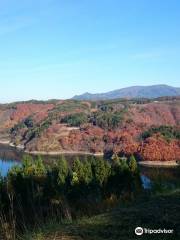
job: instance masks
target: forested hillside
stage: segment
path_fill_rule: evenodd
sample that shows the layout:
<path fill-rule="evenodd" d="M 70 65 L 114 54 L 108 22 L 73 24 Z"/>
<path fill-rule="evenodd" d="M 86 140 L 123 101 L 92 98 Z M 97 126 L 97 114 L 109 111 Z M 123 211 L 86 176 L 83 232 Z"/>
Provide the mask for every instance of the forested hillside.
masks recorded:
<path fill-rule="evenodd" d="M 129 156 L 133 153 L 138 159 L 159 161 L 177 160 L 180 155 L 180 98 L 176 97 L 165 97 L 152 100 L 146 99 L 137 99 L 127 100 L 123 99 L 104 101 L 53 100 L 45 102 L 33 101 L 16 103 L 4 105 L 0 105 L 0 138 L 1 142 L 10 141 L 10 143 L 29 152 L 56 153 L 63 152 L 71 152 L 99 154 L 103 154 L 110 156 L 115 153 L 121 156 Z"/>

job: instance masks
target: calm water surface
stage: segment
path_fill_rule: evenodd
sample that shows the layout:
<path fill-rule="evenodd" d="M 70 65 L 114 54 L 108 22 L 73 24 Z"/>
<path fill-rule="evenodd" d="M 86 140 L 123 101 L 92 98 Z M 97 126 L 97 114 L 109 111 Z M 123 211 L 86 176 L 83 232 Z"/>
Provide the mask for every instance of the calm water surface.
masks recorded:
<path fill-rule="evenodd" d="M 17 150 L 13 148 L 8 146 L 0 145 L 0 175 L 4 177 L 5 176 L 6 176 L 10 168 L 11 168 L 16 165 L 21 164 L 22 154 L 20 151 L 15 151 Z"/>

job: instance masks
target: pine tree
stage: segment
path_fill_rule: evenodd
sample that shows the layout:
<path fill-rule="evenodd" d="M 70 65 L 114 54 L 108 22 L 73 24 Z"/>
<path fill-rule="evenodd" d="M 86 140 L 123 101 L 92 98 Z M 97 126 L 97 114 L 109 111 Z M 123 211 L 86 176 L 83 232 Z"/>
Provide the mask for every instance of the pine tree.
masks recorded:
<path fill-rule="evenodd" d="M 102 159 L 97 159 L 93 164 L 93 169 L 94 177 L 97 183 L 101 185 L 105 182 L 106 182 L 110 174 L 110 170 L 111 170 L 110 164 L 103 159 L 101 158 Z"/>
<path fill-rule="evenodd" d="M 25 155 L 23 156 L 22 167 L 23 171 L 23 175 L 27 176 L 35 174 L 34 173 L 33 160 L 31 156 L 29 155 Z"/>
<path fill-rule="evenodd" d="M 68 177 L 68 172 L 69 172 L 67 160 L 63 157 L 65 156 L 62 156 L 60 160 L 58 162 L 58 166 L 57 164 L 58 170 L 58 184 L 60 185 L 64 185 L 66 181 L 67 175 Z"/>
<path fill-rule="evenodd" d="M 131 172 L 135 173 L 137 170 L 137 162 L 134 156 L 135 155 L 131 155 L 129 162 L 129 167 Z"/>
<path fill-rule="evenodd" d="M 92 180 L 93 177 L 91 164 L 87 159 L 83 164 L 83 181 L 85 184 L 89 184 Z"/>
<path fill-rule="evenodd" d="M 75 185 L 79 183 L 79 179 L 77 173 L 75 172 L 72 173 L 72 177 L 71 184 L 74 185 Z"/>
<path fill-rule="evenodd" d="M 72 171 L 73 171 L 73 175 L 76 176 L 76 183 L 84 182 L 83 181 L 83 174 L 84 176 L 83 169 L 83 165 L 81 161 L 78 159 L 80 158 L 76 158 L 76 159 L 73 164 Z"/>
<path fill-rule="evenodd" d="M 113 157 L 111 158 L 113 163 L 115 166 L 120 165 L 120 159 L 117 153 L 115 153 L 111 156 Z"/>
<path fill-rule="evenodd" d="M 35 161 L 33 165 L 34 169 L 34 172 L 35 176 L 42 176 L 46 175 L 46 169 L 42 159 L 40 155 L 39 155 Z"/>
<path fill-rule="evenodd" d="M 123 157 L 119 157 L 119 164 L 117 164 L 117 167 L 119 167 L 119 170 L 124 171 L 129 170 L 129 167 L 127 162 L 127 158 L 124 156 Z"/>

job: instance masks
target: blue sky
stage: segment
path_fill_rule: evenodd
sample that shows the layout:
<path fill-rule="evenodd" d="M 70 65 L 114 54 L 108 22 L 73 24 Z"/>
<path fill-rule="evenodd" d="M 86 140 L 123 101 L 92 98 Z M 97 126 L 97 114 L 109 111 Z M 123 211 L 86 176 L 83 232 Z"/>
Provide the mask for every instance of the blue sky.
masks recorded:
<path fill-rule="evenodd" d="M 180 86 L 180 16 L 180 0 L 174 0 L 106 0 L 26 0 L 0 0 L 0 85 L 1 91 L 0 102 L 8 102 L 16 100 L 60 98 L 68 98 L 84 92 L 103 92 L 133 85 L 169 84 L 175 86 Z"/>

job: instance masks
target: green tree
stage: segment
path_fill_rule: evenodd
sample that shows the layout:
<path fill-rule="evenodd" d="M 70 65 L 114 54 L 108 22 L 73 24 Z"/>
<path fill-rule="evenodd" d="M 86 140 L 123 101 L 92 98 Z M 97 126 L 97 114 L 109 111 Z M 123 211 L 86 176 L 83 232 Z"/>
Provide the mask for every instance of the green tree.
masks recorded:
<path fill-rule="evenodd" d="M 66 179 L 68 175 L 69 170 L 67 161 L 64 157 L 63 155 L 58 162 L 57 166 L 58 168 L 58 184 L 60 185 L 64 185 L 66 181 Z"/>
<path fill-rule="evenodd" d="M 76 159 L 73 164 L 72 170 L 73 174 L 73 176 L 76 176 L 76 183 L 82 183 L 84 178 L 83 164 L 82 163 L 79 159 L 80 158 L 76 158 Z"/>
<path fill-rule="evenodd" d="M 33 161 L 32 157 L 29 155 L 24 155 L 23 158 L 22 163 L 22 167 L 23 175 L 27 176 L 32 175 L 33 175 L 34 172 Z"/>
<path fill-rule="evenodd" d="M 130 159 L 129 160 L 129 167 L 131 172 L 135 173 L 137 170 L 137 162 L 134 156 L 135 155 L 131 155 Z"/>
<path fill-rule="evenodd" d="M 123 112 L 104 112 L 100 111 L 96 113 L 93 121 L 94 121 L 96 125 L 102 128 L 106 129 L 109 128 L 107 129 L 112 129 L 117 128 L 120 124 L 123 118 Z"/>
<path fill-rule="evenodd" d="M 70 125 L 71 126 L 75 126 L 79 127 L 81 125 L 88 122 L 88 118 L 87 114 L 86 114 L 82 112 L 83 113 L 77 113 L 65 116 L 61 121 Z"/>
<path fill-rule="evenodd" d="M 130 169 L 129 168 L 127 161 L 127 158 L 125 157 L 121 157 L 120 160 L 120 164 L 119 164 L 121 171 L 125 171 Z"/>
<path fill-rule="evenodd" d="M 170 141 L 172 139 L 180 139 L 180 129 L 172 126 L 160 125 L 162 126 L 156 127 L 152 127 L 146 131 L 141 134 L 142 139 L 145 139 L 150 137 L 154 134 L 159 133 L 168 141 Z"/>
<path fill-rule="evenodd" d="M 105 182 L 106 182 L 110 174 L 111 170 L 110 164 L 106 161 L 104 159 L 100 158 L 93 162 L 93 171 L 94 177 L 97 183 L 101 185 Z"/>
<path fill-rule="evenodd" d="M 91 162 L 90 163 L 87 159 L 83 164 L 83 182 L 86 184 L 88 184 L 92 181 L 93 177 L 92 171 Z"/>
<path fill-rule="evenodd" d="M 79 182 L 78 174 L 75 172 L 74 173 L 73 171 L 72 176 L 71 184 L 74 185 L 78 184 Z"/>
<path fill-rule="evenodd" d="M 114 153 L 112 156 L 111 161 L 112 159 L 113 165 L 120 165 L 120 158 L 117 153 Z"/>
<path fill-rule="evenodd" d="M 35 176 L 40 176 L 38 177 L 42 176 L 45 176 L 46 174 L 46 168 L 40 155 L 39 155 L 34 162 L 33 167 L 34 165 L 34 172 Z"/>

